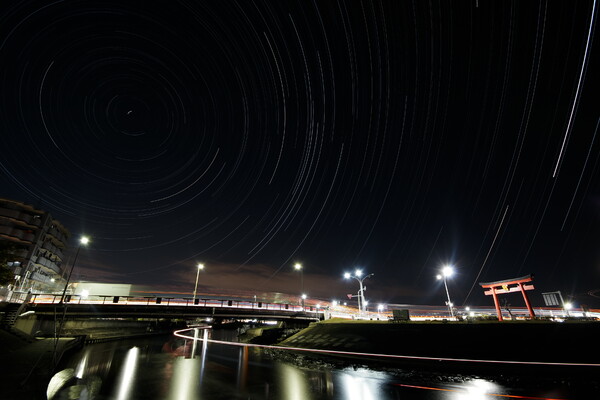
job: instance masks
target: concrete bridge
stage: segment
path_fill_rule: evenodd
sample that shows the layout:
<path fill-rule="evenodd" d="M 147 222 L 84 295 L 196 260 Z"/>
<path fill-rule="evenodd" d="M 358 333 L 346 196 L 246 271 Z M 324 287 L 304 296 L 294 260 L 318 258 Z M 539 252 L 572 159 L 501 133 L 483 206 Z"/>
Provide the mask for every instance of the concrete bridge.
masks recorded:
<path fill-rule="evenodd" d="M 155 303 L 139 304 L 139 302 L 132 302 L 119 304 L 109 303 L 102 304 L 80 303 L 28 303 L 22 310 L 21 315 L 34 314 L 39 317 L 46 318 L 64 314 L 68 319 L 95 318 L 154 318 L 183 319 L 210 318 L 218 320 L 229 319 L 284 320 L 297 319 L 314 321 L 319 319 L 324 311 L 314 309 L 300 310 L 292 309 L 287 304 L 264 303 L 254 303 L 249 306 L 240 302 L 226 300 L 217 304 L 213 302 L 206 304 L 192 304 L 184 305 L 174 302 L 159 305 Z"/>
<path fill-rule="evenodd" d="M 27 320 L 31 330 L 39 329 L 45 322 L 58 320 L 83 321 L 91 319 L 153 319 L 180 320 L 211 319 L 217 322 L 225 320 L 261 320 L 296 321 L 304 323 L 321 319 L 328 311 L 321 307 L 312 305 L 304 306 L 286 303 L 273 303 L 220 296 L 212 296 L 205 298 L 183 298 L 148 296 L 115 296 L 111 295 L 89 296 L 68 295 L 63 298 L 61 294 L 31 294 L 17 303 L 12 303 L 5 310 L 4 321 L 5 325 L 14 325 L 20 320 L 19 326 Z"/>
<path fill-rule="evenodd" d="M 149 296 L 67 296 L 63 297 L 59 294 L 30 294 L 20 302 L 12 303 L 4 303 L 2 324 L 36 336 L 53 335 L 59 325 L 64 334 L 79 335 L 101 334 L 108 335 L 112 331 L 126 330 L 131 333 L 152 331 L 198 319 L 215 323 L 231 321 L 285 321 L 285 327 L 300 327 L 323 318 L 328 311 L 323 308 L 314 306 L 303 306 L 286 303 L 271 303 L 228 297 L 213 296 L 199 299 Z"/>
<path fill-rule="evenodd" d="M 62 298 L 62 294 L 35 294 L 19 293 L 16 299 L 11 298 L 9 303 L 0 303 L 4 308 L 4 314 L 1 321 L 3 325 L 14 326 L 28 333 L 40 331 L 44 332 L 57 321 L 66 321 L 72 324 L 90 325 L 92 321 L 115 319 L 131 321 L 151 320 L 184 321 L 211 319 L 216 322 L 231 320 L 266 320 L 287 321 L 286 325 L 306 324 L 311 321 L 333 317 L 349 319 L 388 319 L 391 315 L 391 310 L 398 309 L 410 310 L 410 320 L 448 319 L 447 308 L 439 306 L 411 305 L 406 304 L 388 305 L 387 310 L 380 312 L 369 312 L 359 316 L 355 308 L 332 303 L 308 303 L 303 305 L 286 302 L 275 302 L 253 301 L 247 298 L 237 298 L 230 295 L 202 295 L 198 298 L 151 296 L 131 296 L 97 295 L 92 296 L 68 295 Z M 535 310 L 538 316 L 566 316 L 564 310 L 541 308 Z M 474 315 L 484 315 L 493 314 L 494 310 L 490 307 L 474 307 L 468 312 Z M 583 313 L 572 309 L 571 316 L 600 317 L 599 309 Z M 527 311 L 516 308 L 512 310 L 513 316 L 519 316 Z M 462 315 L 468 315 L 466 310 L 462 310 Z"/>

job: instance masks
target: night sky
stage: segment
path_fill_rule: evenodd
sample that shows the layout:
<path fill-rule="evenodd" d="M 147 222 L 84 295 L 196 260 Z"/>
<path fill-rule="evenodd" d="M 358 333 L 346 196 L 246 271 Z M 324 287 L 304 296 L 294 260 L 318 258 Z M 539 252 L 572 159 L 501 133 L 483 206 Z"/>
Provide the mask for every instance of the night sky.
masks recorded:
<path fill-rule="evenodd" d="M 292 269 L 295 262 L 304 264 L 304 288 L 310 298 L 339 299 L 358 290 L 357 281 L 344 281 L 341 274 L 358 266 L 375 275 L 365 281 L 370 301 L 444 305 L 445 291 L 435 276 L 444 263 L 454 264 L 457 273 L 448 282 L 455 305 L 492 305 L 477 283 L 534 274 L 534 305 L 542 306 L 541 293 L 559 290 L 576 304 L 600 305 L 600 162 L 598 60 L 598 10 L 595 1 L 403 1 L 5 1 L 0 2 L 0 197 L 22 201 L 48 211 L 71 231 L 73 247 L 81 234 L 91 235 L 92 244 L 79 255 L 73 279 L 136 284 L 191 295 L 198 261 L 205 264 L 198 290 L 204 293 L 232 292 L 247 293 L 280 292 L 296 295 L 301 291 L 300 274 Z M 523 305 L 518 293 L 507 296 L 515 307 Z"/>

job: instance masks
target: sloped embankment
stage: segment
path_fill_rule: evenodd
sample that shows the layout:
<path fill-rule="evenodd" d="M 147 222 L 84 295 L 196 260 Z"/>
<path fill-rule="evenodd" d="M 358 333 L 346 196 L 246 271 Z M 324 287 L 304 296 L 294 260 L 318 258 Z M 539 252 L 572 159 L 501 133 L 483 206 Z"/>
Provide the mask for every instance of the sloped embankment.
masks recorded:
<path fill-rule="evenodd" d="M 600 332 L 600 322 L 567 322 L 563 323 L 534 321 L 530 322 L 443 323 L 341 322 L 329 322 L 323 323 L 316 323 L 279 343 L 279 346 L 371 353 L 429 357 L 518 361 L 531 361 L 585 363 L 597 363 L 598 359 L 592 349 L 596 347 Z"/>

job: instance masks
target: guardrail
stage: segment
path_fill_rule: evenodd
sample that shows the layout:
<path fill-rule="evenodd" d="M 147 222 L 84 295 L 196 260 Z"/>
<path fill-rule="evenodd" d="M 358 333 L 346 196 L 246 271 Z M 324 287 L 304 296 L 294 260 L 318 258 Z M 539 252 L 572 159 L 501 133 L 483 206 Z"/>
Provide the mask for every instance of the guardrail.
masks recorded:
<path fill-rule="evenodd" d="M 245 309 L 299 312 L 305 312 L 322 313 L 326 310 L 320 307 L 308 305 L 304 306 L 287 303 L 276 303 L 226 298 L 184 298 L 153 296 L 130 296 L 96 295 L 87 296 L 79 295 L 66 295 L 62 304 L 86 304 L 136 306 L 140 305 L 161 307 L 176 306 L 207 308 L 208 307 Z M 61 304 L 62 294 L 33 294 L 29 303 L 36 304 Z"/>

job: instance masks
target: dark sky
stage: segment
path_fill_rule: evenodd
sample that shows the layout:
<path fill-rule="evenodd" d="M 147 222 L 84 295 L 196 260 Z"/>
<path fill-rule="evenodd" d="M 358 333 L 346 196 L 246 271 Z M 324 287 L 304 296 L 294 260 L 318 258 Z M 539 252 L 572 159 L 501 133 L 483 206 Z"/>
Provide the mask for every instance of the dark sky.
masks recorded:
<path fill-rule="evenodd" d="M 1 1 L 0 6 L 0 122 L 1 131 L 0 196 L 30 203 L 50 212 L 73 233 L 72 245 L 80 234 L 90 234 L 93 244 L 80 255 L 74 278 L 139 284 L 191 293 L 198 261 L 207 264 L 200 283 L 201 291 L 242 290 L 299 293 L 300 279 L 291 266 L 303 262 L 305 292 L 326 299 L 356 292 L 358 284 L 341 279 L 342 272 L 359 266 L 376 275 L 365 282 L 371 301 L 443 304 L 445 293 L 434 275 L 445 262 L 454 264 L 457 272 L 448 285 L 456 304 L 490 304 L 477 283 L 535 274 L 535 305 L 541 305 L 541 292 L 560 290 L 578 304 L 599 304 L 600 272 L 600 146 L 597 72 L 600 68 L 596 1 L 213 1 L 84 1 Z M 522 306 L 517 294 L 510 302 Z"/>

